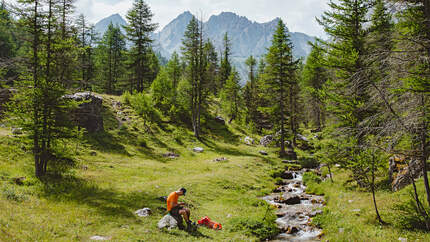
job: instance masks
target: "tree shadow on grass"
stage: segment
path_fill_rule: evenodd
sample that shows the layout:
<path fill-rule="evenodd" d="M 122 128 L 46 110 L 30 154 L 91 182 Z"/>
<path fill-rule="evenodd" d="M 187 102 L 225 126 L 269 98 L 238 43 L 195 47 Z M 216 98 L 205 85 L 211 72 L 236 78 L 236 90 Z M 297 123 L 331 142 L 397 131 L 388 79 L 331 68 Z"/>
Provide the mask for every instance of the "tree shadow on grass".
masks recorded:
<path fill-rule="evenodd" d="M 214 139 L 219 140 L 225 143 L 232 144 L 238 144 L 240 140 L 239 139 L 240 136 L 235 134 L 230 131 L 227 125 L 219 123 L 213 119 L 212 118 L 208 118 L 206 122 L 205 129 L 202 131 L 206 134 L 209 135 Z"/>
<path fill-rule="evenodd" d="M 247 152 L 244 152 L 238 149 L 230 148 L 223 147 L 218 145 L 212 141 L 208 139 L 204 138 L 201 138 L 200 141 L 202 143 L 208 147 L 214 150 L 215 152 L 228 155 L 236 156 L 240 156 L 257 157 L 262 158 L 262 157 L 256 154 Z"/>
<path fill-rule="evenodd" d="M 121 140 L 111 134 L 107 132 L 103 131 L 104 132 L 100 132 L 92 134 L 88 134 L 84 136 L 84 138 L 87 144 L 89 144 L 91 148 L 102 152 L 107 152 L 120 154 L 129 155 L 125 148 L 121 143 Z"/>
<path fill-rule="evenodd" d="M 155 212 L 157 207 L 163 203 L 156 198 L 160 196 L 159 194 L 151 194 L 139 192 L 124 193 L 109 189 L 100 188 L 100 187 L 85 180 L 71 176 L 50 176 L 42 180 L 43 184 L 41 196 L 54 201 L 69 201 L 87 205 L 97 210 L 101 214 L 105 216 L 128 218 L 134 218 L 138 221 L 136 217 L 133 212 L 144 207 L 141 206 L 149 207 Z"/>

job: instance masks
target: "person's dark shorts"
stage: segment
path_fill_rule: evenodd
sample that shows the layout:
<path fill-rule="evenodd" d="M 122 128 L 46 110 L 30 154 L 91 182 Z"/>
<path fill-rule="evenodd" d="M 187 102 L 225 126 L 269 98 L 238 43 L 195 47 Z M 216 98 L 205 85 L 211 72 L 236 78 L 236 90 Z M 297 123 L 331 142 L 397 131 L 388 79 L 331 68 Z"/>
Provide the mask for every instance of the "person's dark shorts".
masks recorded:
<path fill-rule="evenodd" d="M 173 216 L 174 217 L 178 217 L 180 216 L 179 211 L 184 208 L 181 206 L 176 206 L 172 208 L 169 212 L 169 214 Z"/>

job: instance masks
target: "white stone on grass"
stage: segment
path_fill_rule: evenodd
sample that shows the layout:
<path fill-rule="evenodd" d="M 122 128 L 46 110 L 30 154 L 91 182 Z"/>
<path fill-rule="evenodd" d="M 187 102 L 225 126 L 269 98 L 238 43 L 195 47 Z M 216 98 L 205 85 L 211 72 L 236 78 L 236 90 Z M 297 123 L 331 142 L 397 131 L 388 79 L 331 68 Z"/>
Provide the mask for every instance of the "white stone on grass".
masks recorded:
<path fill-rule="evenodd" d="M 142 208 L 144 209 L 140 209 L 136 211 L 135 210 L 135 214 L 140 217 L 146 217 L 152 214 L 152 213 L 151 209 L 147 208 Z"/>

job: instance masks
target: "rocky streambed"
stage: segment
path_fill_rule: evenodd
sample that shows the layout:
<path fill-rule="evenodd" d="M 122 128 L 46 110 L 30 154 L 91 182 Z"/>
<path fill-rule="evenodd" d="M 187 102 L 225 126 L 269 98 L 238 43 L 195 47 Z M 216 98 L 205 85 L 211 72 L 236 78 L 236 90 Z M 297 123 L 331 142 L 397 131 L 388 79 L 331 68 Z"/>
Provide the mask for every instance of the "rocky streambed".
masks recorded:
<path fill-rule="evenodd" d="M 273 191 L 274 193 L 262 198 L 270 204 L 278 208 L 277 213 L 277 226 L 281 229 L 282 233 L 277 236 L 274 241 L 318 241 L 323 231 L 311 225 L 311 218 L 321 213 L 325 202 L 322 196 L 311 195 L 304 192 L 306 188 L 303 183 L 303 176 L 304 170 L 299 171 L 286 171 L 283 175 L 283 184 Z"/>

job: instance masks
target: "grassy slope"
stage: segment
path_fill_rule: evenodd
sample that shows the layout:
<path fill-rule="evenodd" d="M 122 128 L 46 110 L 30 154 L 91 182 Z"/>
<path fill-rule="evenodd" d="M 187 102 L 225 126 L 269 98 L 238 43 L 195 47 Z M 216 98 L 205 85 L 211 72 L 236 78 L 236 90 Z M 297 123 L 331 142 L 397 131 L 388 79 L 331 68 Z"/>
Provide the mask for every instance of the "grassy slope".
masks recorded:
<path fill-rule="evenodd" d="M 423 231 L 410 231 L 397 227 L 398 220 L 397 213 L 394 209 L 396 204 L 403 203 L 410 198 L 409 193 L 411 186 L 395 193 L 381 190 L 377 192 L 376 201 L 377 199 L 378 208 L 382 218 L 387 224 L 382 226 L 377 222 L 376 216 L 371 196 L 371 193 L 361 191 L 345 182 L 349 179 L 349 173 L 335 168 L 334 175 L 334 184 L 328 180 L 320 184 L 311 183 L 307 190 L 312 191 L 323 192 L 327 201 L 327 206 L 324 211 L 324 214 L 314 219 L 315 223 L 321 225 L 324 229 L 324 240 L 335 241 L 399 241 L 399 238 L 407 238 L 407 241 L 430 241 L 430 234 Z M 417 184 L 420 194 L 424 193 L 423 183 L 421 178 Z M 361 211 L 353 211 L 359 209 Z"/>
<path fill-rule="evenodd" d="M 274 181 L 269 175 L 273 168 L 281 162 L 273 154 L 268 157 L 263 157 L 258 154 L 259 148 L 244 145 L 239 140 L 245 136 L 238 128 L 224 127 L 210 123 L 211 131 L 207 131 L 208 140 L 203 144 L 194 140 L 191 133 L 166 124 L 161 128 L 153 127 L 150 132 L 142 124 L 142 120 L 134 116 L 131 110 L 122 110 L 132 119 L 120 127 L 113 114 L 117 112 L 108 104 L 119 97 L 104 96 L 106 109 L 105 114 L 105 127 L 108 131 L 95 137 L 88 137 L 85 142 L 65 144 L 65 149 L 72 153 L 79 164 L 63 178 L 50 178 L 50 182 L 41 182 L 33 177 L 33 166 L 31 154 L 20 142 L 18 138 L 10 137 L 9 128 L 0 128 L 0 241 L 54 241 L 86 240 L 93 235 L 111 236 L 114 241 L 177 241 L 232 240 L 240 241 L 257 239 L 253 236 L 229 230 L 235 217 L 242 217 L 261 220 L 266 215 L 267 207 L 258 197 L 271 191 Z M 203 216 L 207 216 L 223 224 L 225 229 L 221 231 L 214 231 L 202 228 L 199 234 L 190 235 L 182 231 L 159 231 L 156 227 L 157 222 L 165 213 L 165 203 L 157 199 L 182 186 L 190 191 L 184 199 L 192 206 L 192 219 L 196 220 Z M 134 215 L 134 211 L 144 207 L 150 207 L 154 214 L 146 218 L 139 218 Z M 25 185 L 19 186 L 11 182 L 12 177 L 26 176 Z M 168 151 L 173 151 L 182 155 L 177 159 L 168 159 L 161 156 Z M 196 146 L 205 147 L 205 152 L 201 154 L 192 153 L 191 149 Z M 221 157 L 227 157 L 230 161 L 217 163 L 211 160 Z"/>

